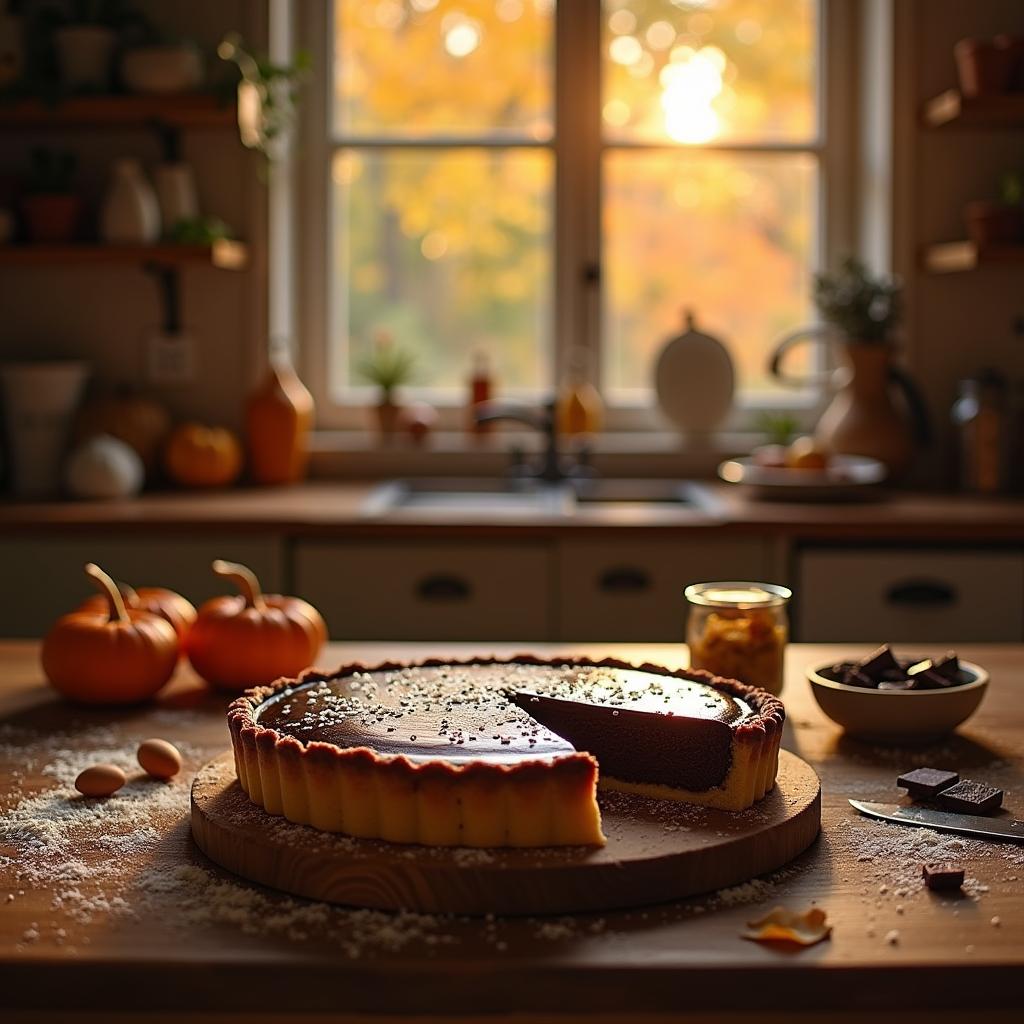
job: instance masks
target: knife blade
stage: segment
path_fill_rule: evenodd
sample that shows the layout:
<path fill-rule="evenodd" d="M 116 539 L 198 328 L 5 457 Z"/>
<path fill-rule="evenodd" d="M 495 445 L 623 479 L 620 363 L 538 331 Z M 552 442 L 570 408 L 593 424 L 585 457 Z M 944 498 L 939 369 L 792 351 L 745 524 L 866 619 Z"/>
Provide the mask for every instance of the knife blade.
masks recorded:
<path fill-rule="evenodd" d="M 1024 821 L 994 818 L 941 811 L 917 805 L 904 805 L 875 803 L 849 799 L 850 805 L 863 815 L 903 825 L 925 827 L 939 831 L 957 833 L 986 839 L 1024 843 Z"/>

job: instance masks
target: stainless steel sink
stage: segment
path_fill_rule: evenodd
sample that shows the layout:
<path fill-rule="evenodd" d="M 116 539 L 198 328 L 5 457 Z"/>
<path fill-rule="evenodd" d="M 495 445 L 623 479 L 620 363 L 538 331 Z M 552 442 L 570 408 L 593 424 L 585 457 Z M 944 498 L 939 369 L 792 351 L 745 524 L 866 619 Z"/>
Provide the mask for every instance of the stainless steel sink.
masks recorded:
<path fill-rule="evenodd" d="M 387 482 L 374 489 L 363 507 L 363 516 L 370 517 L 408 513 L 418 516 L 445 516 L 462 515 L 509 516 L 519 518 L 539 515 L 560 516 L 571 514 L 575 496 L 566 485 L 547 485 L 532 481 L 514 482 L 492 478 L 410 478 Z"/>
<path fill-rule="evenodd" d="M 366 518 L 479 516 L 520 519 L 534 517 L 571 517 L 588 509 L 670 509 L 713 516 L 719 504 L 712 491 L 698 482 L 649 479 L 597 479 L 551 484 L 530 480 L 516 481 L 494 478 L 409 478 L 385 482 L 373 490 L 363 506 L 362 513 Z"/>

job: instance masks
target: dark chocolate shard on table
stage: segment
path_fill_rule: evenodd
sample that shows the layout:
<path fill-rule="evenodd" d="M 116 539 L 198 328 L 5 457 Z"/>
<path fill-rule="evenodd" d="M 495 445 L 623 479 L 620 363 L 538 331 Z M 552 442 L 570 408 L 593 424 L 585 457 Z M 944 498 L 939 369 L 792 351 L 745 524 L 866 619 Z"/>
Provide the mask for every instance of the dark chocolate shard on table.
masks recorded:
<path fill-rule="evenodd" d="M 988 814 L 1002 806 L 1003 790 L 980 783 L 965 779 L 942 791 L 936 797 L 936 802 L 944 809 L 952 812 L 975 815 Z"/>
<path fill-rule="evenodd" d="M 955 772 L 933 768 L 923 767 L 903 774 L 897 778 L 897 786 L 905 789 L 910 796 L 915 799 L 930 799 L 959 781 L 959 775 Z"/>
<path fill-rule="evenodd" d="M 949 891 L 961 889 L 966 874 L 963 868 L 959 868 L 949 864 L 923 864 L 922 869 L 922 874 L 926 887 L 933 891 Z"/>

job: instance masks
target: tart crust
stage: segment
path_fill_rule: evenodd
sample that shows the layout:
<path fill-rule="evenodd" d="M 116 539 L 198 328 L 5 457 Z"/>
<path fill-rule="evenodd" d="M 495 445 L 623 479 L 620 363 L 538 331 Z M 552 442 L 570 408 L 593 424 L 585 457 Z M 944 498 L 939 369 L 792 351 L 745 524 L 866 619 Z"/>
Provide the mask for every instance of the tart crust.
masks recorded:
<path fill-rule="evenodd" d="M 423 761 L 377 751 L 367 746 L 345 747 L 315 740 L 303 741 L 259 724 L 258 710 L 270 697 L 306 685 L 368 672 L 389 672 L 412 668 L 528 665 L 577 668 L 588 667 L 635 671 L 701 682 L 746 702 L 754 714 L 732 726 L 731 764 L 722 784 L 701 793 L 600 777 L 600 787 L 740 811 L 763 797 L 775 784 L 784 713 L 781 702 L 767 692 L 699 670 L 672 670 L 652 664 L 633 664 L 614 659 L 546 658 L 524 655 L 510 658 L 430 659 L 413 663 L 348 664 L 329 674 L 311 668 L 294 679 L 283 678 L 268 686 L 253 688 L 230 704 L 228 719 L 238 781 L 250 800 L 272 814 L 325 831 L 397 842 L 440 846 L 503 847 L 605 844 L 595 793 L 598 783 L 598 761 L 588 753 L 574 753 L 507 764 L 478 759 L 456 764 L 441 758 Z"/>

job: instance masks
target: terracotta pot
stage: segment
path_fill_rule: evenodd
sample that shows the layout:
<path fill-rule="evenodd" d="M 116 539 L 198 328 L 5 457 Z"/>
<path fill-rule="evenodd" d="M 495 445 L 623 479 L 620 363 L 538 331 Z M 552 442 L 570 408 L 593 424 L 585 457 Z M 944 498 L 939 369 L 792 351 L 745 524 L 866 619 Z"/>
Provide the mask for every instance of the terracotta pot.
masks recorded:
<path fill-rule="evenodd" d="M 980 249 L 1001 245 L 1010 245 L 1024 241 L 1024 207 L 1011 206 L 985 201 L 974 201 L 967 204 L 965 211 L 965 222 L 968 235 L 972 242 Z"/>
<path fill-rule="evenodd" d="M 890 348 L 885 344 L 849 342 L 844 347 L 851 373 L 845 386 L 839 390 L 819 420 L 814 436 L 819 446 L 832 453 L 869 456 L 886 464 L 890 477 L 897 478 L 909 467 L 917 446 L 916 434 L 923 434 L 926 428 L 922 421 L 923 407 L 908 378 L 896 372 L 892 364 Z M 894 400 L 894 384 L 898 382 L 906 389 L 903 409 Z M 919 419 L 917 432 L 911 416 L 913 412 Z"/>
<path fill-rule="evenodd" d="M 1012 62 L 1010 50 L 991 41 L 972 38 L 967 38 L 959 41 L 954 48 L 954 52 L 960 89 L 965 97 L 978 97 L 1000 95 L 1009 91 Z"/>
<path fill-rule="evenodd" d="M 384 440 L 390 441 L 398 430 L 399 424 L 399 415 L 401 407 L 390 400 L 381 400 L 376 407 L 376 414 L 379 433 Z"/>
<path fill-rule="evenodd" d="M 29 242 L 37 243 L 62 243 L 72 241 L 76 236 L 82 205 L 81 199 L 78 195 L 32 194 L 21 198 L 21 210 Z"/>

